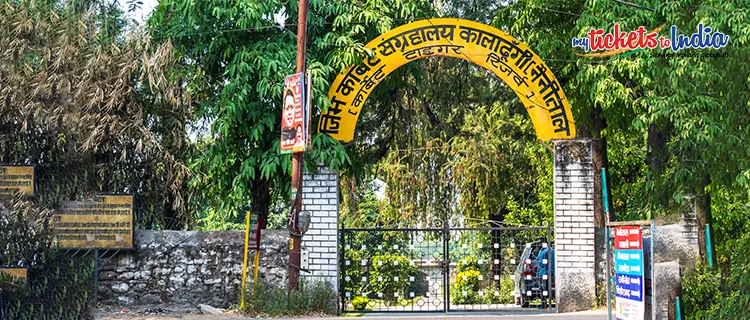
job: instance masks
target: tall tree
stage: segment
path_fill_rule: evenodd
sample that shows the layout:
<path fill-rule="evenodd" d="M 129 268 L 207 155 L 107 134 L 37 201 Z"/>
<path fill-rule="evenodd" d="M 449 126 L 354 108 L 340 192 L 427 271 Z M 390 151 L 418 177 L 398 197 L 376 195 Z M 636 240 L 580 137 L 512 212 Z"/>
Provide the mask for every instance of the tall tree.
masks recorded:
<path fill-rule="evenodd" d="M 171 39 L 186 63 L 184 71 L 189 82 L 188 87 L 200 103 L 200 117 L 209 124 L 210 129 L 191 165 L 200 174 L 191 184 L 196 195 L 194 203 L 199 210 L 218 209 L 226 220 L 238 220 L 236 207 L 249 206 L 266 218 L 272 201 L 282 202 L 289 197 L 291 156 L 279 154 L 281 99 L 284 76 L 294 73 L 297 6 L 296 1 L 270 1 L 162 0 L 149 23 L 152 29 L 160 38 Z M 313 76 L 313 117 L 328 106 L 327 93 L 330 83 L 339 72 L 364 56 L 363 44 L 376 35 L 392 28 L 396 23 L 410 19 L 425 7 L 420 1 L 394 1 L 372 0 L 358 2 L 313 0 L 309 2 L 307 66 Z M 343 146 L 324 135 L 315 135 L 312 140 L 312 157 L 307 157 L 309 170 L 319 161 L 338 169 L 352 162 Z"/>
<path fill-rule="evenodd" d="M 181 160 L 186 151 L 185 123 L 191 118 L 191 109 L 185 107 L 180 82 L 170 78 L 170 70 L 176 63 L 170 44 L 152 45 L 146 34 L 135 34 L 131 41 L 123 42 L 102 34 L 106 32 L 99 28 L 97 18 L 78 14 L 66 7 L 59 7 L 39 1 L 24 1 L 20 3 L 3 3 L 0 7 L 0 48 L 0 141 L 0 162 L 36 165 L 39 186 L 37 197 L 47 206 L 61 200 L 73 200 L 97 192 L 119 192 L 134 193 L 136 197 L 136 228 L 183 228 L 190 224 L 183 187 L 190 173 Z"/>

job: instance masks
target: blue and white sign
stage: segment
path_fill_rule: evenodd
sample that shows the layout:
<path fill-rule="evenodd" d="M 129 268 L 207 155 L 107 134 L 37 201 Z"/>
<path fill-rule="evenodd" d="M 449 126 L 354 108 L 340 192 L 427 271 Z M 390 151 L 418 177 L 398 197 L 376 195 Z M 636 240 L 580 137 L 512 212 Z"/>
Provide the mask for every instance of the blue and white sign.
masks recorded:
<path fill-rule="evenodd" d="M 615 240 L 616 244 L 614 252 L 615 282 L 615 300 L 616 318 L 619 320 L 644 320 L 645 313 L 644 296 L 644 268 L 642 240 L 642 236 L 639 227 L 618 227 L 615 232 Z M 638 245 L 634 247 L 630 246 L 618 246 L 617 243 L 631 243 L 633 238 L 637 239 Z"/>
<path fill-rule="evenodd" d="M 643 250 L 614 250 L 615 258 L 615 270 L 616 274 L 623 274 L 637 276 L 643 276 Z"/>
<path fill-rule="evenodd" d="M 619 275 L 616 277 L 615 292 L 616 297 L 619 297 L 637 301 L 643 301 L 643 283 L 642 277 L 638 276 L 623 275 Z"/>

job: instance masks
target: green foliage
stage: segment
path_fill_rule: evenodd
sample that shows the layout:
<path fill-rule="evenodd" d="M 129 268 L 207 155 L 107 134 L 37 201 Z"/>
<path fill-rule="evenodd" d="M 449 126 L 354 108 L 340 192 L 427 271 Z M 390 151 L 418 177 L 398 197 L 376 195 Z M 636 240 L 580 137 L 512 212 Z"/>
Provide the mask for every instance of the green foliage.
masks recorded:
<path fill-rule="evenodd" d="M 189 166 L 200 174 L 189 184 L 195 196 L 192 203 L 197 211 L 214 208 L 222 213 L 205 218 L 234 222 L 234 208 L 250 205 L 265 217 L 271 205 L 289 203 L 292 155 L 279 155 L 281 96 L 284 77 L 295 72 L 297 3 L 285 1 L 257 1 L 249 3 L 232 1 L 202 0 L 188 2 L 181 0 L 162 0 L 148 24 L 158 39 L 172 40 L 186 63 L 180 71 L 195 102 L 200 105 L 199 115 L 208 128 Z M 314 0 L 309 3 L 306 64 L 312 75 L 312 126 L 317 125 L 317 115 L 329 105 L 327 94 L 331 81 L 344 68 L 362 58 L 364 44 L 375 36 L 392 28 L 396 21 L 411 19 L 427 7 L 425 1 L 367 0 L 355 3 L 347 0 L 326 1 Z M 312 135 L 312 149 L 306 156 L 308 170 L 314 170 L 316 164 L 323 163 L 335 170 L 349 170 L 352 163 L 350 151 L 327 135 L 317 134 Z"/>
<path fill-rule="evenodd" d="M 410 286 L 409 277 L 416 275 L 418 271 L 416 267 L 411 265 L 409 260 L 406 256 L 392 255 L 380 255 L 372 257 L 372 265 L 369 278 L 371 290 L 374 292 L 383 294 L 383 298 L 387 304 L 392 305 L 397 302 L 399 297 L 404 297 L 405 289 Z M 398 293 L 398 297 L 394 296 Z"/>
<path fill-rule="evenodd" d="M 369 302 L 369 298 L 365 297 L 358 296 L 353 299 L 352 300 L 352 305 L 355 310 L 361 311 L 366 309 Z"/>
<path fill-rule="evenodd" d="M 479 277 L 482 273 L 478 270 L 466 269 L 463 271 L 459 271 L 457 275 L 451 291 L 451 300 L 453 304 L 504 304 L 513 303 L 514 299 L 512 295 L 514 288 L 513 280 L 509 277 L 502 277 L 500 281 L 489 281 L 488 279 L 480 280 Z M 499 293 L 496 296 L 495 292 Z"/>
<path fill-rule="evenodd" d="M 480 277 L 480 272 L 476 270 L 466 270 L 457 274 L 451 295 L 451 300 L 453 304 L 474 304 L 481 303 L 481 298 L 478 294 L 480 286 L 479 275 Z"/>
<path fill-rule="evenodd" d="M 34 195 L 45 205 L 50 206 L 61 200 L 79 200 L 94 193 L 133 193 L 135 197 L 135 224 L 136 228 L 183 229 L 193 222 L 186 208 L 187 195 L 183 186 L 190 174 L 183 161 L 189 150 L 185 125 L 192 117 L 192 109 L 182 91 L 181 82 L 170 73 L 178 61 L 169 42 L 155 45 L 150 42 L 147 34 L 135 33 L 125 41 L 116 33 L 122 27 L 111 21 L 119 19 L 117 11 L 97 7 L 93 15 L 81 13 L 69 2 L 55 3 L 37 0 L 3 1 L 0 6 L 0 73 L 0 162 L 35 165 L 38 188 Z"/>
<path fill-rule="evenodd" d="M 501 278 L 499 286 L 494 282 L 486 291 L 491 303 L 498 304 L 506 304 L 515 303 L 513 294 L 514 286 L 514 280 L 506 276 Z M 493 294 L 497 290 L 498 295 Z"/>
<path fill-rule="evenodd" d="M 466 271 L 473 270 L 471 271 L 477 270 L 481 270 L 481 266 L 478 262 L 477 258 L 473 256 L 469 256 L 457 261 L 456 271 L 459 273 Z"/>
<path fill-rule="evenodd" d="M 288 298 L 286 291 L 282 288 L 278 287 L 262 282 L 256 283 L 254 290 L 252 285 L 248 287 L 246 295 L 245 309 L 240 312 L 251 316 L 266 317 L 297 316 L 311 316 L 332 315 L 336 314 L 338 306 L 337 301 L 337 296 L 331 283 L 319 281 L 317 282 L 307 282 L 301 281 L 297 290 L 292 291 Z"/>
<path fill-rule="evenodd" d="M 91 276 L 93 272 L 93 262 L 90 257 L 72 257 L 69 252 L 57 249 L 53 245 L 52 233 L 47 224 L 52 215 L 51 211 L 41 208 L 36 204 L 29 201 L 14 199 L 9 202 L 10 213 L 0 204 L 0 266 L 21 267 L 28 267 L 28 280 L 24 286 L 4 285 L 0 287 L 0 293 L 3 304 L 2 314 L 9 319 L 91 319 L 90 308 Z"/>
<path fill-rule="evenodd" d="M 683 286 L 685 304 L 684 305 L 685 313 L 689 319 L 744 319 L 750 310 L 750 297 L 747 293 L 750 288 L 750 255 L 746 254 L 750 251 L 750 238 L 746 237 L 742 239 L 728 241 L 727 244 L 731 249 L 729 257 L 725 259 L 720 259 L 717 268 L 711 269 L 702 264 L 685 276 Z"/>
<path fill-rule="evenodd" d="M 683 279 L 683 307 L 685 314 L 698 319 L 704 319 L 707 313 L 711 312 L 717 308 L 716 302 L 721 300 L 721 278 L 718 270 L 709 268 L 706 264 L 698 264 L 696 268 L 686 273 Z"/>

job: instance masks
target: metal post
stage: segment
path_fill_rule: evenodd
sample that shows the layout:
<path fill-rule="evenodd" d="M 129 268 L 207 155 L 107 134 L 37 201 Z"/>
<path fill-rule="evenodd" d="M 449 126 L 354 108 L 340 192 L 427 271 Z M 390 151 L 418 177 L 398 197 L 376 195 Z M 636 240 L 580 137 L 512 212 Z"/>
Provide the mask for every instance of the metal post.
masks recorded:
<path fill-rule="evenodd" d="M 246 230 L 244 248 L 244 254 L 242 275 L 241 284 L 241 294 L 239 307 L 240 311 L 244 310 L 245 297 L 246 285 L 246 278 L 248 259 L 248 249 L 249 239 L 251 220 L 251 212 L 246 212 Z M 260 228 L 260 225 L 257 226 Z"/>
<path fill-rule="evenodd" d="M 605 225 L 605 230 L 606 252 L 605 250 L 606 257 L 605 261 L 606 261 L 605 271 L 607 286 L 606 292 L 607 298 L 607 308 L 608 320 L 612 320 L 611 296 L 611 286 L 610 263 L 610 238 L 609 240 L 610 234 L 610 227 Z"/>
<path fill-rule="evenodd" d="M 651 227 L 651 231 L 650 238 L 651 236 L 650 247 L 650 254 L 649 261 L 650 267 L 651 289 L 650 301 L 651 305 L 651 319 L 654 319 L 656 317 L 655 308 L 655 301 L 654 303 L 655 295 L 654 285 L 655 281 L 655 270 L 654 266 L 655 254 L 654 250 L 655 238 L 655 231 L 656 227 L 655 224 L 655 220 L 651 220 L 650 229 Z"/>
<path fill-rule="evenodd" d="M 341 250 L 339 263 L 341 272 L 339 274 L 339 289 L 341 302 L 341 306 L 340 310 L 337 309 L 338 316 L 345 311 L 346 304 L 345 293 L 345 287 L 344 282 L 345 278 L 344 276 L 346 272 L 345 259 L 345 221 L 342 217 L 341 224 L 341 231 L 339 241 L 340 250 Z M 354 297 L 350 298 L 353 299 Z"/>
<path fill-rule="evenodd" d="M 546 285 L 547 296 L 544 296 L 544 292 L 542 292 L 543 296 L 543 302 L 548 305 L 546 309 L 551 309 L 552 282 L 552 278 L 556 271 L 552 269 L 553 265 L 553 259 L 552 255 L 553 249 L 551 239 L 551 232 L 549 224 L 546 220 L 545 222 L 547 233 L 547 237 L 546 235 L 547 243 L 547 287 Z"/>
<path fill-rule="evenodd" d="M 94 305 L 96 305 L 98 298 L 98 281 L 99 259 L 99 251 L 98 249 L 94 249 L 94 260 L 93 281 L 93 299 Z"/>
<path fill-rule="evenodd" d="M 713 262 L 713 255 L 712 248 L 711 233 L 710 224 L 706 224 L 705 227 L 705 232 L 707 260 L 709 267 L 713 268 L 714 263 Z"/>
<path fill-rule="evenodd" d="M 682 320 L 681 307 L 680 297 L 678 296 L 677 295 L 675 302 L 675 312 L 676 316 L 675 319 L 678 320 Z"/>
<path fill-rule="evenodd" d="M 602 168 L 601 171 L 602 196 L 603 202 L 603 207 L 605 214 L 606 223 L 610 223 L 610 214 L 608 189 L 607 185 L 607 181 L 606 168 Z"/>
<path fill-rule="evenodd" d="M 444 277 L 443 275 L 444 295 L 443 299 L 444 303 L 444 312 L 448 314 L 450 307 L 450 258 L 449 245 L 450 233 L 448 220 L 447 216 L 444 220 L 443 229 L 443 250 L 444 256 L 443 267 Z"/>
<path fill-rule="evenodd" d="M 288 269 L 288 291 L 290 292 L 298 287 L 298 279 L 301 266 L 301 236 L 298 229 L 297 224 L 299 213 L 302 209 L 302 188 L 303 184 L 302 180 L 304 161 L 304 152 L 293 153 L 292 170 L 292 191 L 296 194 L 293 213 L 294 215 L 290 229 L 290 255 Z M 297 44 L 297 54 L 296 73 L 305 72 L 306 68 L 306 31 L 308 7 L 308 0 L 299 0 Z"/>

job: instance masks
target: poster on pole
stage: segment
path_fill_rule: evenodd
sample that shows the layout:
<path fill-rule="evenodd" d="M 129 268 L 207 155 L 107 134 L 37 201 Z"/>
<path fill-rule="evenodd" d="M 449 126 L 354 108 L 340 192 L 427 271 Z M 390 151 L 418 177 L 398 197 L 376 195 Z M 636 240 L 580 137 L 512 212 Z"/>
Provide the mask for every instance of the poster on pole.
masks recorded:
<path fill-rule="evenodd" d="M 282 106 L 281 137 L 280 150 L 281 154 L 304 152 L 306 148 L 307 136 L 307 102 L 305 88 L 305 73 L 296 73 L 285 78 L 284 85 Z"/>
<path fill-rule="evenodd" d="M 615 286 L 615 301 L 616 319 L 621 320 L 643 320 L 645 315 L 644 302 L 644 274 L 643 251 L 642 236 L 640 226 L 623 226 L 615 228 L 614 242 Z"/>
<path fill-rule="evenodd" d="M 133 249 L 133 216 L 134 196 L 129 194 L 96 195 L 92 201 L 64 201 L 59 203 L 52 220 L 55 237 L 60 248 L 71 249 Z"/>

